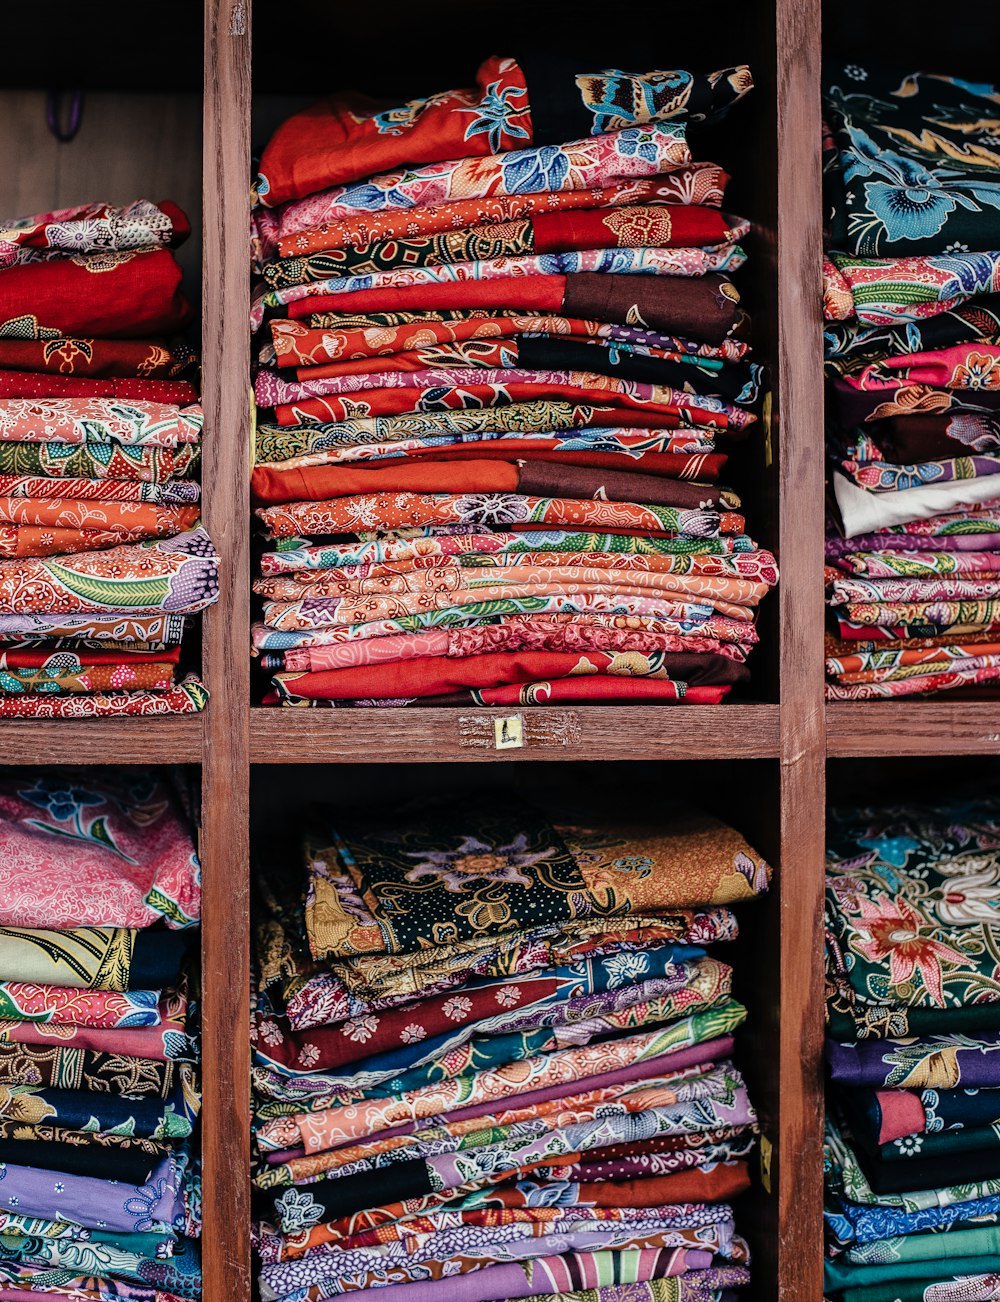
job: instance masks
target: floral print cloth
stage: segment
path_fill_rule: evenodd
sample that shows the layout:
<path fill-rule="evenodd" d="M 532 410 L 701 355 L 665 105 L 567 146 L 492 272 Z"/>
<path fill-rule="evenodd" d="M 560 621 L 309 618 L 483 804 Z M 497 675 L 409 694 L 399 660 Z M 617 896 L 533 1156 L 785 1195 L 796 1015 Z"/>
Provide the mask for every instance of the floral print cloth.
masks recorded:
<path fill-rule="evenodd" d="M 556 811 L 541 817 L 528 806 L 498 806 L 470 832 L 464 811 L 443 803 L 430 816 L 404 810 L 393 823 L 365 824 L 342 822 L 334 829 L 330 849 L 314 842 L 307 849 L 311 878 L 306 923 L 314 957 L 344 957 L 361 953 L 405 952 L 427 947 L 426 936 L 433 935 L 437 945 L 490 933 L 526 931 L 534 925 L 591 915 L 612 916 L 705 903 L 730 903 L 766 889 L 770 869 L 739 835 L 707 817 L 674 818 L 666 835 L 642 824 L 592 827 L 562 821 Z"/>
<path fill-rule="evenodd" d="M 919 1007 L 939 1009 L 966 1005 L 987 1006 L 994 1001 L 994 962 L 989 949 L 996 905 L 993 859 L 1000 844 L 1000 812 L 992 801 L 960 801 L 929 811 L 904 807 L 835 812 L 829 824 L 827 911 L 829 944 L 843 957 L 841 972 L 863 1023 L 866 1008 Z"/>
<path fill-rule="evenodd" d="M 11 774 L 0 776 L 0 897 L 0 920 L 6 927 L 101 927 L 142 928 L 162 919 L 170 927 L 189 927 L 197 922 L 200 906 L 200 868 L 177 797 L 166 783 L 147 772 L 126 769 L 106 770 L 91 769 L 47 774 L 27 779 Z"/>
<path fill-rule="evenodd" d="M 742 65 L 705 75 L 679 70 L 629 73 L 618 70 L 569 74 L 562 62 L 533 57 L 522 64 L 510 57 L 487 58 L 477 70 L 476 87 L 450 90 L 390 108 L 352 92 L 320 103 L 287 120 L 271 139 L 263 155 L 256 187 L 259 200 L 273 206 L 404 164 L 429 163 L 453 157 L 472 157 L 533 146 L 559 144 L 569 133 L 598 135 L 621 128 L 672 120 L 700 121 L 720 116 L 753 87 L 750 69 Z"/>
<path fill-rule="evenodd" d="M 968 250 L 979 251 L 1000 247 L 1000 131 L 996 120 L 1000 94 L 994 86 L 926 73 L 851 64 L 828 64 L 824 69 L 824 107 L 837 152 L 836 165 L 827 171 L 832 247 L 845 252 L 878 257 Z"/>
<path fill-rule="evenodd" d="M 742 1267 L 748 1257 L 726 1208 L 712 1205 L 742 1189 L 757 1122 L 742 1079 L 727 1058 L 745 1009 L 730 997 L 731 971 L 700 944 L 735 932 L 724 907 L 685 916 L 676 903 L 747 899 L 767 887 L 768 869 L 734 831 L 669 811 L 662 826 L 588 825 L 567 809 L 544 818 L 523 805 L 499 806 L 486 815 L 452 807 L 455 836 L 442 840 L 449 809 L 401 808 L 371 824 L 337 818 L 336 855 L 322 853 L 315 832 L 306 835 L 305 867 L 262 882 L 270 905 L 259 934 L 259 995 L 255 1018 L 255 1181 L 271 1209 L 257 1231 L 263 1260 L 262 1297 L 330 1297 L 359 1288 L 459 1284 L 477 1297 L 513 1296 L 505 1267 L 559 1270 L 568 1253 L 588 1261 L 652 1261 L 655 1278 L 686 1252 L 682 1276 Z M 443 850 L 456 843 L 414 897 L 422 909 L 403 908 L 392 860 L 424 843 Z M 479 888 L 511 914 L 477 930 L 474 914 L 432 905 L 437 891 L 463 896 Z M 355 938 L 345 947 L 324 893 L 329 864 L 344 876 L 339 891 Z M 370 910 L 372 943 L 361 946 L 359 905 Z M 557 896 L 568 889 L 572 908 L 560 908 Z M 334 997 L 334 973 L 348 981 Z M 453 983 L 438 981 L 455 964 Z"/>

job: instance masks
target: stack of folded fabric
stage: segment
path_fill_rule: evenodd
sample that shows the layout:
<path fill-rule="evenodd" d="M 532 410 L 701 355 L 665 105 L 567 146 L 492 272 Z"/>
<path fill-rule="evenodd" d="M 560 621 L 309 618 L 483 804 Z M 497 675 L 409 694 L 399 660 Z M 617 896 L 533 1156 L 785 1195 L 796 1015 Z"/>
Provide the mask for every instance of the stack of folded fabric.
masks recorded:
<path fill-rule="evenodd" d="M 139 200 L 123 208 L 97 204 L 0 223 L 0 717 L 187 713 L 203 708 L 207 692 L 194 676 L 177 681 L 185 618 L 217 599 L 217 561 L 210 540 L 198 525 L 200 492 L 196 477 L 203 418 L 191 372 L 196 360 L 188 346 L 169 341 L 192 320 L 172 248 L 190 233 L 186 217 L 174 204 Z"/>
<path fill-rule="evenodd" d="M 253 646 L 274 676 L 266 701 L 293 705 L 526 704 L 560 701 L 716 702 L 746 678 L 757 604 L 777 579 L 774 558 L 747 537 L 737 495 L 717 482 L 727 460 L 716 440 L 743 438 L 754 421 L 762 376 L 749 357 L 746 318 L 728 273 L 743 265 L 746 222 L 721 211 L 727 177 L 715 163 L 691 161 L 686 124 L 719 117 L 753 85 L 745 65 L 702 76 L 682 71 L 579 73 L 563 61 L 490 58 L 479 68 L 478 85 L 391 107 L 347 93 L 287 120 L 263 152 L 256 215 L 257 404 L 269 410 L 258 427 L 252 489 L 268 542 L 254 590 L 263 600 Z"/>
<path fill-rule="evenodd" d="M 828 1053 L 832 1082 L 828 1100 L 827 1207 L 829 1246 L 826 1291 L 840 1302 L 973 1302 L 1000 1297 L 1000 990 L 998 983 L 997 925 L 1000 906 L 1000 800 L 993 796 L 938 805 L 833 811 L 830 820 L 827 899 Z"/>
<path fill-rule="evenodd" d="M 827 544 L 828 596 L 834 630 L 827 647 L 828 695 L 833 699 L 867 699 L 971 688 L 1000 677 L 1000 91 L 949 77 L 847 64 L 826 69 L 828 237 L 825 295 L 829 454 L 832 462 L 832 508 Z"/>
<path fill-rule="evenodd" d="M 37 1296 L 160 1302 L 200 1296 L 197 1163 L 189 1143 L 199 1108 L 194 991 L 196 973 L 187 970 L 200 907 L 200 870 L 180 790 L 150 770 L 0 773 L 0 1297 L 18 1301 Z"/>
<path fill-rule="evenodd" d="M 399 807 L 374 823 L 347 818 L 307 839 L 304 875 L 275 854 L 263 876 L 267 905 L 258 930 L 254 1085 L 261 1298 L 316 1302 L 360 1289 L 379 1289 L 382 1302 L 474 1302 L 539 1295 L 616 1302 L 622 1284 L 638 1302 L 712 1302 L 749 1280 L 747 1244 L 736 1234 L 729 1199 L 745 1189 L 757 1122 L 742 1077 L 729 1058 L 746 1009 L 731 997 L 732 969 L 706 949 L 737 934 L 731 904 L 766 890 L 770 870 L 737 832 L 704 815 L 680 814 L 657 822 L 591 821 L 572 808 L 540 808 L 502 798 L 481 813 L 455 801 Z"/>

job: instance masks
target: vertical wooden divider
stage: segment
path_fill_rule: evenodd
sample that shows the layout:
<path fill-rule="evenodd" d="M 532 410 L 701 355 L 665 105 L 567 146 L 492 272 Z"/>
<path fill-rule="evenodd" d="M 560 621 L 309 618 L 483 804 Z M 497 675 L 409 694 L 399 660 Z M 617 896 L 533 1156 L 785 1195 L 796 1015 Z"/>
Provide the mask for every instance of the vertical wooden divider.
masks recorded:
<path fill-rule="evenodd" d="M 778 1163 L 778 1298 L 783 1302 L 818 1302 L 822 1295 L 822 1133 L 823 943 L 822 914 L 825 850 L 825 725 L 822 651 L 823 641 L 824 449 L 821 296 L 822 227 L 820 70 L 821 52 L 821 0 L 776 0 L 778 245 L 777 284 L 779 380 L 776 408 L 780 449 L 780 608 L 781 876 L 778 1088 L 781 1104 Z"/>
<path fill-rule="evenodd" d="M 205 1302 L 242 1302 L 250 1297 L 249 818 L 249 512 L 250 372 L 248 244 L 250 144 L 250 8 L 248 0 L 205 0 L 204 154 L 203 159 L 203 287 L 204 519 L 220 555 L 221 600 L 205 617 L 203 665 L 212 700 L 206 713 L 202 760 L 203 796 L 201 847 L 203 866 L 202 1142 L 204 1189 L 203 1267 Z"/>

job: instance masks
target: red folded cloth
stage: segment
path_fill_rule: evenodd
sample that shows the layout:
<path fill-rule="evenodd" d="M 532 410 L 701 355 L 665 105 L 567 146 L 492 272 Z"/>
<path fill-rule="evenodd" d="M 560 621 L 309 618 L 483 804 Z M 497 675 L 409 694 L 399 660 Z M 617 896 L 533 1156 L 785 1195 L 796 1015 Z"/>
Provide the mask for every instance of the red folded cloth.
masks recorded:
<path fill-rule="evenodd" d="M 630 657 L 658 675 L 641 679 L 624 674 L 609 674 L 608 670 L 629 659 L 610 652 L 517 651 L 480 654 L 466 657 L 427 657 L 332 670 L 278 674 L 274 681 L 283 696 L 322 700 L 391 699 L 437 696 L 464 689 L 484 689 L 542 683 L 554 688 L 552 680 L 581 679 L 589 683 L 599 679 L 606 684 L 600 693 L 625 699 L 630 696 L 675 698 L 684 674 L 709 679 L 702 685 L 720 694 L 746 673 L 742 666 L 721 656 L 662 653 L 649 659 L 633 652 Z M 653 692 L 637 693 L 636 687 L 653 686 Z M 677 672 L 678 679 L 666 676 Z"/>
<path fill-rule="evenodd" d="M 198 390 L 188 381 L 125 377 L 119 378 L 95 378 L 72 375 L 53 375 L 42 372 L 0 370 L 0 399 L 42 399 L 76 397 L 87 398 L 111 398 L 137 402 L 152 402 L 181 407 L 188 406 L 198 401 Z"/>
<path fill-rule="evenodd" d="M 195 353 L 184 347 L 170 346 L 155 340 L 132 340 L 58 337 L 45 339 L 0 339 L 0 369 L 91 377 L 132 377 L 148 379 L 174 378 L 190 369 L 195 361 Z"/>
<path fill-rule="evenodd" d="M 62 334 L 131 338 L 172 333 L 187 326 L 194 313 L 181 291 L 181 269 L 169 249 L 143 252 L 91 254 L 13 266 L 0 272 L 0 326 L 22 337 L 37 336 L 40 329 L 52 329 Z"/>
<path fill-rule="evenodd" d="M 287 305 L 289 318 L 300 319 L 319 313 L 361 313 L 476 308 L 545 312 L 570 317 L 628 324 L 716 344 L 725 338 L 739 319 L 739 294 L 726 276 L 714 272 L 700 277 L 629 275 L 582 272 L 565 275 L 531 276 L 489 280 L 474 280 L 354 291 L 296 298 Z"/>
<path fill-rule="evenodd" d="M 464 462 L 397 459 L 377 467 L 326 465 L 289 469 L 257 466 L 252 475 L 252 491 L 257 502 L 271 504 L 308 500 L 321 501 L 334 497 L 394 490 L 400 491 L 474 493 L 517 492 L 543 497 L 591 498 L 706 509 L 729 508 L 737 503 L 717 487 L 621 470 L 604 471 L 542 462 L 516 463 L 485 458 Z"/>

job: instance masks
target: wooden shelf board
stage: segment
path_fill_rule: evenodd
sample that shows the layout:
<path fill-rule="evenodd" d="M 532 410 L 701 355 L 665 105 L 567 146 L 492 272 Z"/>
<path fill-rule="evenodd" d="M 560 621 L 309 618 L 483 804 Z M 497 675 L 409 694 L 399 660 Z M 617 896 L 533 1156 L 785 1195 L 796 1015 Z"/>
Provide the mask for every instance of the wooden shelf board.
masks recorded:
<path fill-rule="evenodd" d="M 834 702 L 826 705 L 827 753 L 829 757 L 881 757 L 929 755 L 1000 754 L 1000 702 L 917 701 Z"/>
<path fill-rule="evenodd" d="M 770 703 L 682 707 L 630 707 L 459 709 L 437 707 L 343 711 L 259 707 L 251 710 L 251 763 L 311 763 L 418 762 L 575 759 L 581 760 L 773 758 L 779 754 L 779 707 Z M 498 748 L 495 720 L 520 718 L 523 745 Z M 518 724 L 507 726 L 516 738 Z"/>
<path fill-rule="evenodd" d="M 23 765 L 48 764 L 106 765 L 111 764 L 170 764 L 201 763 L 202 753 L 203 717 L 197 716 L 123 717 L 84 719 L 0 719 L 0 754 L 3 762 Z"/>

